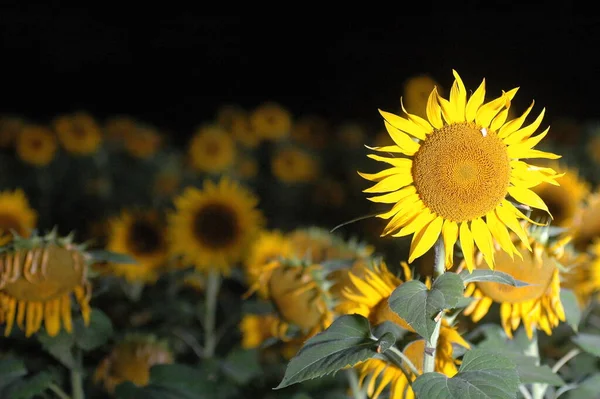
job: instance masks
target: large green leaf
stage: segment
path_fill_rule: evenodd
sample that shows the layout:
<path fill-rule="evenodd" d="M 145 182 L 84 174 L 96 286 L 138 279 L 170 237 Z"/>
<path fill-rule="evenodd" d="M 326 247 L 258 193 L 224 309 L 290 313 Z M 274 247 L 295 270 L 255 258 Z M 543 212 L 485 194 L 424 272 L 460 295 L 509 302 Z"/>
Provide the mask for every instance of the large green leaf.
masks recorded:
<path fill-rule="evenodd" d="M 482 269 L 477 269 L 469 273 L 468 270 L 463 270 L 459 275 L 462 279 L 465 284 L 476 282 L 493 282 L 505 284 L 510 285 L 516 287 L 520 287 L 529 285 L 528 283 L 515 279 L 510 275 L 506 273 L 498 271 Z"/>
<path fill-rule="evenodd" d="M 598 399 L 598 392 L 600 392 L 600 373 L 595 373 L 597 374 L 593 374 L 587 378 L 575 389 L 569 392 L 568 397 L 574 399 Z"/>
<path fill-rule="evenodd" d="M 89 326 L 85 326 L 82 319 L 78 318 L 74 323 L 74 336 L 76 345 L 86 351 L 95 349 L 105 344 L 109 340 L 113 333 L 112 321 L 101 311 L 97 309 L 92 309 L 90 317 L 90 322 Z"/>
<path fill-rule="evenodd" d="M 592 354 L 592 355 L 600 357 L 600 335 L 581 333 L 571 339 L 576 344 L 583 350 L 588 353 Z"/>
<path fill-rule="evenodd" d="M 445 302 L 444 309 L 451 309 L 455 307 L 464 296 L 464 287 L 465 285 L 461 278 L 456 273 L 446 272 L 435 279 L 432 290 L 439 290 L 444 296 Z"/>
<path fill-rule="evenodd" d="M 394 333 L 386 332 L 379 338 L 374 337 L 371 333 L 368 320 L 362 316 L 354 314 L 341 316 L 326 330 L 309 339 L 294 358 L 289 362 L 283 379 L 276 389 L 283 388 L 292 384 L 330 374 L 343 368 L 353 366 L 360 362 L 368 359 L 379 353 L 383 353 L 395 343 Z"/>
<path fill-rule="evenodd" d="M 582 314 L 577 298 L 573 291 L 561 287 L 560 295 L 560 299 L 564 309 L 567 324 L 576 332 L 577 332 L 581 320 Z"/>
<path fill-rule="evenodd" d="M 458 373 L 451 378 L 439 373 L 427 373 L 420 376 L 414 381 L 412 387 L 418 398 L 437 399 L 514 399 L 517 395 L 519 380 L 514 363 L 508 358 L 496 353 L 480 349 L 474 349 L 466 353 Z"/>

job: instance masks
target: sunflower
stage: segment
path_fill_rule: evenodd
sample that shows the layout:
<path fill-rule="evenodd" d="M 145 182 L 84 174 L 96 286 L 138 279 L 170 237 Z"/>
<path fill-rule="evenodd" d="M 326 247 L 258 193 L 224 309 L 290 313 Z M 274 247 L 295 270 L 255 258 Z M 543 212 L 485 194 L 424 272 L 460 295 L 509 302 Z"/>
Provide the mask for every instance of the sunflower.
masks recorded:
<path fill-rule="evenodd" d="M 574 218 L 573 225 L 573 241 L 576 249 L 580 251 L 585 251 L 596 239 L 600 237 L 600 191 L 596 190 L 585 198 L 583 205 L 578 210 Z"/>
<path fill-rule="evenodd" d="M 169 216 L 168 236 L 170 243 L 170 249 L 173 255 L 182 255 L 184 262 L 195 265 L 198 270 L 218 269 L 225 273 L 229 272 L 230 267 L 236 262 L 242 259 L 259 230 L 263 222 L 262 213 L 256 208 L 258 200 L 251 192 L 237 183 L 226 178 L 222 178 L 217 185 L 206 179 L 202 190 L 190 187 L 174 200 L 176 211 Z"/>
<path fill-rule="evenodd" d="M 359 383 L 362 387 L 367 383 L 367 393 L 371 399 L 377 399 L 384 389 L 389 386 L 389 399 L 406 399 L 415 397 L 406 375 L 397 366 L 380 359 L 374 358 L 361 363 L 355 367 L 359 373 Z M 457 363 L 453 356 L 453 345 L 458 345 L 468 349 L 471 347 L 452 326 L 445 323 L 441 327 L 436 349 L 436 356 L 434 370 L 449 377 L 453 377 L 458 372 Z M 425 347 L 425 341 L 421 339 L 409 343 L 402 351 L 420 373 L 422 372 Z M 411 374 L 410 379 L 415 380 L 415 376 Z M 366 383 L 367 377 L 370 382 Z"/>
<path fill-rule="evenodd" d="M 405 82 L 403 90 L 403 100 L 406 107 L 407 111 L 422 118 L 426 118 L 427 116 L 426 112 L 429 96 L 432 91 L 439 86 L 435 80 L 428 75 L 422 74 L 410 78 Z"/>
<path fill-rule="evenodd" d="M 104 125 L 103 128 L 107 141 L 114 143 L 124 143 L 127 136 L 133 132 L 137 131 L 138 127 L 137 122 L 133 119 L 129 117 L 123 116 L 114 116 L 116 117 L 109 118 Z"/>
<path fill-rule="evenodd" d="M 158 213 L 154 211 L 123 211 L 120 216 L 111 220 L 107 246 L 107 250 L 132 256 L 138 264 L 125 264 L 111 263 L 108 270 L 111 274 L 124 277 L 128 281 L 155 282 L 159 276 L 159 270 L 164 264 L 167 258 L 166 229 L 165 224 Z"/>
<path fill-rule="evenodd" d="M 257 291 L 260 296 L 264 298 L 268 298 L 268 292 L 266 284 L 271 277 L 270 271 L 280 267 L 280 263 L 282 259 L 290 258 L 292 255 L 292 246 L 290 241 L 280 231 L 262 231 L 251 246 L 247 257 L 244 263 L 247 282 L 251 288 L 251 292 Z"/>
<path fill-rule="evenodd" d="M 531 243 L 532 251 L 522 242 L 518 244 L 519 256 L 513 259 L 507 253 L 501 252 L 497 254 L 495 270 L 507 273 L 516 279 L 531 285 L 520 287 L 515 287 L 504 284 L 492 282 L 480 282 L 468 284 L 464 295 L 476 299 L 465 309 L 464 314 L 471 317 L 475 323 L 487 314 L 491 306 L 495 302 L 500 304 L 500 315 L 502 326 L 507 335 L 512 338 L 512 334 L 522 323 L 530 340 L 535 328 L 542 329 L 547 335 L 552 335 L 552 329 L 565 319 L 564 311 L 560 298 L 560 277 L 558 265 L 558 259 L 564 254 L 564 248 L 570 237 L 560 239 L 551 245 L 543 243 L 531 237 Z M 485 268 L 481 256 L 477 256 L 476 263 L 476 268 Z"/>
<path fill-rule="evenodd" d="M 161 146 L 162 142 L 162 138 L 159 132 L 155 128 L 145 125 L 137 125 L 135 130 L 125 136 L 124 146 L 128 154 L 137 159 L 149 159 L 154 156 Z"/>
<path fill-rule="evenodd" d="M 257 108 L 251 113 L 250 118 L 251 127 L 256 133 L 260 137 L 267 140 L 277 140 L 287 136 L 290 132 L 292 125 L 292 118 L 290 112 L 277 103 L 268 102 L 263 104 Z"/>
<path fill-rule="evenodd" d="M 527 217 L 505 198 L 508 194 L 515 200 L 531 207 L 547 211 L 546 205 L 530 188 L 543 182 L 555 182 L 556 173 L 548 168 L 538 168 L 523 162 L 518 158 L 543 158 L 558 159 L 557 155 L 532 149 L 547 134 L 547 130 L 537 136 L 531 137 L 542 121 L 544 110 L 531 125 L 520 128 L 534 104 L 520 117 L 505 123 L 510 103 L 518 89 L 505 92 L 498 98 L 484 104 L 485 79 L 467 102 L 467 92 L 459 75 L 454 71 L 455 80 L 448 101 L 440 96 L 435 89 L 431 92 L 427 105 L 427 120 L 406 112 L 407 118 L 381 111 L 386 128 L 396 145 L 372 148 L 377 151 L 402 155 L 397 157 L 384 157 L 377 155 L 368 155 L 373 159 L 390 164 L 390 168 L 374 174 L 359 173 L 362 177 L 377 183 L 363 192 L 378 194 L 368 199 L 374 202 L 394 204 L 390 211 L 377 215 L 384 219 L 391 219 L 381 235 L 406 236 L 414 233 L 410 248 L 409 263 L 429 250 L 441 235 L 444 241 L 447 267 L 452 264 L 454 243 L 459 239 L 469 270 L 473 270 L 473 253 L 476 246 L 481 250 L 488 265 L 494 267 L 493 241 L 497 240 L 503 250 L 512 255 L 519 252 L 510 241 L 507 227 L 515 232 L 528 245 L 526 234 L 517 219 Z"/>
<path fill-rule="evenodd" d="M 138 335 L 128 335 L 122 341 L 115 345 L 110 354 L 103 359 L 98 366 L 94 374 L 94 382 L 103 384 L 105 390 L 113 394 L 116 386 L 128 380 L 138 386 L 144 386 L 149 383 L 150 375 L 150 370 L 154 365 L 163 364 L 170 364 L 174 362 L 174 357 L 166 343 L 158 340 L 154 336 Z"/>
<path fill-rule="evenodd" d="M 233 115 L 229 125 L 229 129 L 226 129 L 231 132 L 231 134 L 236 141 L 245 147 L 250 148 L 256 148 L 260 142 L 261 138 L 256 132 L 253 128 L 250 122 L 249 116 L 245 113 L 241 113 L 239 114 Z"/>
<path fill-rule="evenodd" d="M 102 135 L 100 127 L 92 116 L 84 112 L 80 112 L 72 115 L 66 115 L 58 117 L 53 123 L 54 129 L 63 148 L 68 152 L 75 155 L 83 156 L 95 153 L 101 144 L 102 140 Z"/>
<path fill-rule="evenodd" d="M 245 349 L 252 349 L 260 347 L 262 344 L 270 338 L 274 338 L 280 335 L 277 330 L 279 323 L 277 316 L 273 314 L 265 314 L 261 315 L 253 314 L 244 315 L 240 323 L 239 328 L 242 334 L 242 339 L 241 346 Z"/>
<path fill-rule="evenodd" d="M 311 156 L 302 150 L 297 148 L 289 147 L 278 149 L 271 159 L 271 169 L 272 173 L 279 181 L 290 184 L 293 183 L 305 183 L 313 181 L 317 176 L 319 167 L 317 161 Z"/>
<path fill-rule="evenodd" d="M 291 137 L 294 142 L 315 150 L 320 150 L 326 146 L 330 133 L 328 124 L 324 119 L 318 116 L 309 115 L 300 118 L 297 122 L 293 124 L 291 132 Z"/>
<path fill-rule="evenodd" d="M 55 337 L 59 333 L 62 325 L 67 332 L 72 332 L 71 305 L 71 297 L 73 293 L 80 307 L 85 325 L 89 324 L 90 314 L 89 300 L 91 295 L 91 286 L 87 278 L 88 256 L 82 248 L 72 243 L 69 238 L 56 238 L 55 233 L 44 237 L 33 237 L 29 239 L 16 238 L 1 255 L 0 262 L 3 266 L 0 276 L 0 323 L 5 325 L 5 336 L 10 335 L 16 318 L 16 324 L 29 337 L 40 329 L 43 321 L 47 335 Z"/>
<path fill-rule="evenodd" d="M 6 191 L 0 192 L 0 245 L 4 245 L 12 240 L 13 232 L 24 238 L 29 237 L 32 231 L 36 226 L 37 220 L 37 214 L 35 210 L 30 207 L 28 200 L 23 190 L 18 189 L 14 191 Z"/>
<path fill-rule="evenodd" d="M 587 307 L 600 290 L 600 265 L 599 261 L 600 251 L 600 241 L 597 241 L 594 245 L 590 246 L 588 252 L 579 252 L 570 246 L 566 247 L 563 255 L 558 258 L 558 260 L 563 269 L 560 274 L 560 282 L 561 288 L 570 289 L 575 295 L 578 301 L 580 308 L 583 309 Z"/>
<path fill-rule="evenodd" d="M 553 218 L 552 225 L 564 228 L 571 228 L 573 220 L 585 197 L 589 194 L 590 188 L 588 183 L 580 178 L 577 170 L 554 163 L 550 165 L 555 171 L 564 175 L 558 179 L 559 185 L 548 183 L 543 183 L 531 189 L 544 201 Z M 543 220 L 547 218 L 546 214 L 535 209 L 530 216 L 534 220 L 538 219 Z"/>
<path fill-rule="evenodd" d="M 236 156 L 235 143 L 229 134 L 224 130 L 216 126 L 205 126 L 197 130 L 192 138 L 189 145 L 189 156 L 192 167 L 199 172 L 210 173 L 221 173 L 226 171 L 232 166 Z"/>
<path fill-rule="evenodd" d="M 47 166 L 54 158 L 57 147 L 56 138 L 52 131 L 42 126 L 34 125 L 27 125 L 22 128 L 21 133 L 17 136 L 16 145 L 16 152 L 18 156 L 23 162 L 36 166 Z"/>
<path fill-rule="evenodd" d="M 11 147 L 25 125 L 25 122 L 21 119 L 16 117 L 8 116 L 0 116 L 0 148 L 7 148 Z"/>

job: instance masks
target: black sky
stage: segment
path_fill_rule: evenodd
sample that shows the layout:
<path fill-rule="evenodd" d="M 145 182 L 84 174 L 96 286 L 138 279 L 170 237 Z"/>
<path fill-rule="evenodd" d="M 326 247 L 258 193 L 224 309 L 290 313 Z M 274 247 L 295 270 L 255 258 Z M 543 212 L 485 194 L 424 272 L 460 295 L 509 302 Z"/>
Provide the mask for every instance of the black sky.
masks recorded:
<path fill-rule="evenodd" d="M 220 104 L 235 103 L 251 108 L 266 100 L 275 100 L 290 108 L 294 114 L 315 113 L 335 119 L 352 118 L 366 121 L 377 117 L 377 108 L 396 109 L 403 84 L 407 76 L 428 72 L 444 86 L 452 83 L 451 68 L 457 69 L 469 88 L 474 89 L 483 77 L 487 78 L 489 95 L 500 95 L 500 90 L 521 86 L 516 102 L 524 108 L 533 98 L 540 106 L 546 106 L 548 116 L 568 116 L 579 119 L 597 119 L 600 67 L 598 52 L 600 24 L 597 17 L 576 17 L 568 15 L 552 19 L 540 17 L 515 19 L 509 14 L 486 18 L 445 16 L 441 17 L 399 15 L 382 12 L 377 18 L 335 17 L 298 18 L 234 16 L 206 17 L 185 12 L 165 11 L 160 17 L 132 16 L 106 20 L 97 13 L 83 9 L 60 12 L 49 9 L 5 9 L 0 17 L 3 49 L 0 64 L 0 112 L 17 113 L 32 119 L 44 121 L 59 113 L 84 109 L 101 118 L 118 113 L 130 114 L 157 125 L 185 134 L 200 122 L 211 119 Z"/>

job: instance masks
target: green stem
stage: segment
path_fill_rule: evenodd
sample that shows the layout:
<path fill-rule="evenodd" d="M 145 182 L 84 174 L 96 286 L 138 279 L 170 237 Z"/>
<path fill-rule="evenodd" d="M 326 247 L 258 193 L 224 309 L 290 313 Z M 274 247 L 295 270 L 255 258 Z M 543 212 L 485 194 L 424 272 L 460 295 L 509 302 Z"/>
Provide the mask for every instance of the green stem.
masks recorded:
<path fill-rule="evenodd" d="M 435 370 L 435 358 L 438 339 L 442 321 L 442 314 L 439 314 L 437 320 L 436 325 L 431 337 L 426 342 L 423 364 L 423 373 L 434 372 Z M 433 272 L 433 278 L 435 279 L 445 273 L 446 268 L 445 263 L 445 251 L 442 237 L 439 237 L 434 247 L 435 254 Z"/>
<path fill-rule="evenodd" d="M 413 375 L 417 376 L 421 375 L 410 359 L 402 352 L 398 349 L 392 346 L 384 353 L 384 357 L 393 363 L 401 369 L 405 365 L 410 369 L 410 373 L 415 374 Z M 410 377 L 409 373 L 405 373 L 410 382 Z"/>
<path fill-rule="evenodd" d="M 539 346 L 538 341 L 538 334 L 536 329 L 534 327 L 532 337 L 527 348 L 525 350 L 525 355 L 536 358 L 536 366 L 540 364 Z M 546 384 L 537 383 L 533 383 L 531 386 L 531 395 L 532 399 L 543 399 L 547 386 Z"/>
<path fill-rule="evenodd" d="M 345 370 L 346 375 L 351 389 L 353 398 L 356 399 L 367 399 L 366 393 L 363 391 L 359 385 L 358 379 L 355 369 L 351 368 Z"/>
<path fill-rule="evenodd" d="M 51 383 L 48 385 L 48 389 L 56 394 L 56 396 L 60 398 L 61 399 L 72 399 L 69 395 L 62 390 L 59 386 L 53 383 Z"/>
<path fill-rule="evenodd" d="M 74 356 L 76 360 L 75 367 L 70 370 L 71 390 L 72 399 L 85 399 L 85 395 L 83 387 L 82 361 L 82 355 L 80 349 L 75 348 Z"/>
<path fill-rule="evenodd" d="M 212 358 L 216 349 L 217 339 L 215 328 L 216 315 L 218 294 L 219 292 L 221 280 L 219 271 L 213 268 L 208 274 L 206 290 L 206 306 L 204 316 L 204 321 L 203 325 L 204 329 L 204 358 Z"/>

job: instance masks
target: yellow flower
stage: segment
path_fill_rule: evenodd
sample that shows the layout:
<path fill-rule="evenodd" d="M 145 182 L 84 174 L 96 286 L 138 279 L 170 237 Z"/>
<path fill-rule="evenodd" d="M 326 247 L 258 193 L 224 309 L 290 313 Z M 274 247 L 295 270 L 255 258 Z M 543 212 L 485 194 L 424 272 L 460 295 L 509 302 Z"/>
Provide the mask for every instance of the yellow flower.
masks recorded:
<path fill-rule="evenodd" d="M 322 149 L 327 143 L 330 134 L 328 125 L 326 121 L 320 117 L 311 115 L 300 118 L 297 122 L 293 124 L 291 132 L 291 137 L 293 141 L 309 148 L 317 150 Z"/>
<path fill-rule="evenodd" d="M 305 229 L 297 229 L 287 234 L 287 238 L 289 241 L 293 252 L 298 259 L 307 259 L 315 263 L 322 263 L 331 260 L 353 260 L 366 258 L 372 255 L 375 249 L 371 246 L 362 244 L 352 240 L 347 242 L 335 235 L 325 229 L 317 228 L 309 228 Z"/>
<path fill-rule="evenodd" d="M 156 129 L 152 127 L 143 125 L 139 125 L 135 124 L 135 129 L 126 134 L 124 138 L 124 146 L 128 154 L 135 158 L 142 159 L 150 159 L 158 151 L 162 143 L 162 138 Z"/>
<path fill-rule="evenodd" d="M 189 155 L 191 166 L 199 172 L 210 173 L 221 173 L 226 171 L 233 165 L 236 155 L 235 143 L 229 134 L 222 129 L 216 126 L 206 126 L 199 129 L 192 138 L 189 145 Z"/>
<path fill-rule="evenodd" d="M 279 104 L 268 102 L 270 103 L 264 103 L 253 111 L 250 117 L 250 121 L 252 128 L 256 133 L 260 137 L 267 140 L 277 140 L 287 136 L 290 132 L 292 125 L 292 118 L 289 112 Z"/>
<path fill-rule="evenodd" d="M 428 251 L 441 235 L 444 241 L 447 267 L 452 264 L 454 243 L 459 240 L 470 271 L 473 267 L 473 256 L 475 247 L 481 250 L 489 267 L 494 265 L 494 238 L 508 254 L 519 253 L 510 240 L 507 227 L 515 232 L 528 246 L 526 234 L 517 219 L 527 217 L 505 198 L 509 194 L 514 200 L 537 209 L 547 210 L 546 205 L 530 188 L 543 182 L 555 183 L 555 173 L 551 169 L 533 167 L 518 158 L 545 158 L 556 159 L 560 156 L 532 149 L 548 132 L 531 137 L 542 121 L 544 110 L 529 126 L 521 127 L 534 104 L 519 118 L 506 123 L 508 109 L 517 89 L 505 92 L 498 98 L 484 104 L 485 79 L 467 102 L 467 91 L 458 74 L 454 71 L 455 80 L 450 93 L 449 101 L 439 96 L 435 89 L 431 92 L 427 106 L 428 121 L 407 112 L 406 118 L 380 111 L 385 120 L 385 126 L 396 145 L 373 148 L 377 151 L 400 155 L 396 157 L 368 156 L 373 159 L 390 164 L 391 168 L 372 174 L 359 173 L 362 177 L 377 183 L 363 192 L 378 194 L 368 199 L 374 202 L 394 204 L 390 211 L 377 216 L 390 221 L 381 235 L 393 234 L 394 238 L 413 234 L 408 263 Z"/>
<path fill-rule="evenodd" d="M 107 269 L 109 273 L 123 277 L 128 281 L 155 282 L 159 276 L 160 269 L 164 264 L 167 258 L 166 227 L 159 214 L 154 211 L 139 211 L 135 212 L 123 211 L 119 217 L 113 219 L 110 223 L 109 237 L 106 248 L 110 251 L 130 255 L 138 263 L 134 264 L 125 264 L 111 263 Z"/>
<path fill-rule="evenodd" d="M 560 278 L 557 260 L 562 256 L 564 247 L 569 238 L 559 240 L 550 246 L 543 244 L 532 238 L 533 251 L 529 251 L 523 243 L 519 244 L 520 255 L 513 259 L 506 253 L 500 251 L 497 255 L 496 270 L 509 274 L 516 279 L 531 285 L 518 287 L 492 282 L 476 282 L 468 285 L 465 294 L 476 299 L 465 309 L 464 314 L 471 317 L 475 323 L 487 314 L 493 302 L 500 303 L 500 315 L 502 326 L 509 337 L 522 323 L 530 339 L 535 328 L 541 329 L 548 335 L 552 335 L 552 329 L 565 319 L 564 311 L 560 298 Z M 484 268 L 480 255 L 476 262 L 476 268 Z"/>
<path fill-rule="evenodd" d="M 559 185 L 548 183 L 543 183 L 531 189 L 547 204 L 549 212 L 553 217 L 552 224 L 559 227 L 568 228 L 572 227 L 573 220 L 584 199 L 589 194 L 590 188 L 588 183 L 579 177 L 577 170 L 569 168 L 554 163 L 550 165 L 556 172 L 564 175 L 557 179 Z M 534 220 L 538 219 L 545 222 L 548 219 L 546 214 L 538 210 L 534 210 L 530 217 Z"/>
<path fill-rule="evenodd" d="M 261 346 L 267 339 L 279 336 L 276 330 L 279 324 L 279 321 L 276 315 L 270 314 L 260 315 L 248 314 L 243 316 L 242 320 L 239 327 L 242 334 L 242 339 L 241 346 L 245 349 L 252 349 Z"/>
<path fill-rule="evenodd" d="M 232 116 L 229 129 L 234 139 L 241 144 L 246 147 L 251 148 L 256 148 L 260 142 L 261 137 L 260 137 L 253 128 L 250 122 L 249 116 L 245 113 Z"/>
<path fill-rule="evenodd" d="M 207 179 L 202 190 L 190 187 L 174 200 L 176 209 L 169 217 L 168 235 L 170 244 L 170 250 L 173 255 L 182 255 L 184 262 L 195 265 L 198 270 L 206 271 L 215 268 L 227 274 L 234 263 L 242 259 L 258 232 L 263 222 L 262 213 L 256 208 L 258 200 L 251 192 L 237 183 L 223 177 L 217 185 Z"/>
<path fill-rule="evenodd" d="M 13 232 L 17 233 L 19 236 L 27 238 L 31 235 L 32 231 L 36 226 L 37 220 L 37 214 L 35 210 L 30 207 L 28 200 L 23 190 L 18 189 L 14 191 L 6 191 L 0 192 L 0 245 L 4 245 L 12 240 Z"/>
<path fill-rule="evenodd" d="M 7 148 L 11 147 L 22 130 L 26 123 L 21 119 L 16 117 L 6 116 L 0 116 L 0 148 Z"/>
<path fill-rule="evenodd" d="M 66 151 L 75 155 L 89 155 L 96 152 L 102 141 L 102 134 L 100 128 L 94 119 L 87 113 L 80 112 L 72 115 L 65 115 L 56 119 L 53 124 L 59 140 L 61 144 Z"/>
<path fill-rule="evenodd" d="M 389 386 L 389 399 L 404 399 L 415 398 L 406 375 L 395 365 L 379 359 L 370 359 L 355 366 L 360 375 L 359 382 L 362 387 L 367 382 L 367 392 L 370 399 L 377 399 L 384 389 Z M 434 370 L 452 378 L 458 371 L 456 366 L 458 362 L 453 357 L 453 344 L 469 349 L 470 345 L 461 337 L 455 329 L 444 323 L 440 330 L 436 351 Z M 417 340 L 410 343 L 404 348 L 403 352 L 419 372 L 422 372 L 425 346 L 425 340 Z M 411 373 L 411 381 L 417 378 Z"/>
<path fill-rule="evenodd" d="M 427 117 L 426 111 L 428 102 L 429 95 L 435 88 L 440 86 L 429 76 L 425 74 L 412 77 L 405 82 L 402 99 L 407 111 L 413 114 L 423 118 Z"/>
<path fill-rule="evenodd" d="M 565 248 L 564 254 L 557 259 L 564 269 L 560 274 L 560 284 L 562 288 L 571 289 L 577 298 L 580 308 L 583 309 L 587 307 L 600 290 L 600 265 L 598 256 L 600 255 L 600 240 L 590 247 L 589 252 L 580 253 L 570 246 Z"/>
<path fill-rule="evenodd" d="M 271 161 L 271 170 L 274 176 L 279 180 L 285 183 L 304 183 L 313 181 L 317 177 L 319 169 L 317 161 L 307 153 L 297 148 L 287 147 L 279 150 L 275 153 Z"/>
<path fill-rule="evenodd" d="M 257 291 L 260 296 L 264 298 L 268 298 L 268 293 L 267 284 L 271 277 L 271 271 L 279 267 L 282 259 L 289 259 L 292 255 L 292 247 L 291 243 L 283 234 L 278 231 L 262 231 L 250 248 L 249 253 L 245 261 L 245 270 L 248 283 L 251 288 L 251 292 Z"/>
<path fill-rule="evenodd" d="M 169 364 L 174 362 L 174 358 L 172 353 L 164 342 L 159 341 L 153 336 L 134 335 L 126 336 L 124 340 L 115 345 L 110 354 L 101 361 L 94 374 L 94 382 L 103 384 L 106 391 L 113 393 L 117 385 L 121 384 L 122 382 L 129 381 L 138 386 L 146 386 L 149 382 L 150 374 L 150 370 L 152 366 L 160 364 Z"/>
<path fill-rule="evenodd" d="M 11 243 L 11 247 L 0 255 L 0 262 L 4 265 L 0 275 L 0 324 L 5 324 L 5 336 L 11 333 L 15 320 L 18 327 L 29 337 L 40 329 L 43 321 L 48 336 L 55 336 L 59 333 L 62 325 L 67 332 L 72 332 L 71 305 L 71 295 L 74 294 L 80 308 L 85 324 L 89 324 L 90 312 L 89 301 L 91 294 L 91 286 L 87 277 L 87 262 L 88 256 L 83 250 L 66 239 L 59 239 L 44 237 L 36 237 L 29 239 L 16 239 Z"/>
<path fill-rule="evenodd" d="M 578 210 L 574 218 L 573 225 L 573 241 L 576 249 L 580 251 L 585 251 L 596 239 L 600 237 L 600 191 L 596 190 L 585 198 L 584 203 Z"/>
<path fill-rule="evenodd" d="M 42 126 L 34 125 L 26 125 L 17 137 L 16 146 L 16 150 L 18 157 L 24 162 L 36 166 L 47 166 L 54 158 L 57 147 L 56 138 L 52 131 Z"/>

